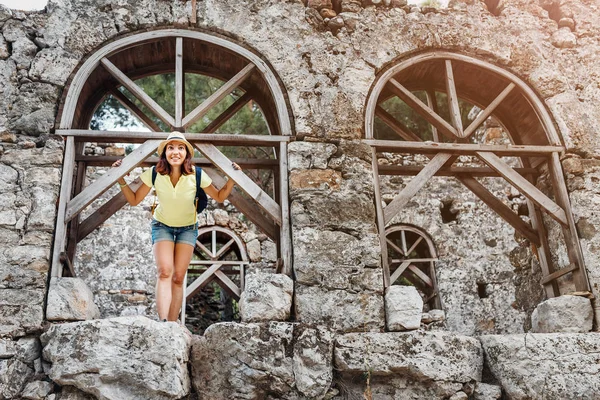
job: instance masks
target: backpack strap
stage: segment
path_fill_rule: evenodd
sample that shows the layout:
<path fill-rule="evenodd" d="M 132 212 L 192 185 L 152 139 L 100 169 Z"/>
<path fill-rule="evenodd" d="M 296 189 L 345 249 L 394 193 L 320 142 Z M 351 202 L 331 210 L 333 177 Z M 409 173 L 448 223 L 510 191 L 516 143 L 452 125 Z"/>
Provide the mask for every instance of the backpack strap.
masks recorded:
<path fill-rule="evenodd" d="M 197 209 L 200 196 L 201 184 L 202 169 L 200 167 L 196 166 L 195 167 L 196 184 L 195 205 L 196 209 Z"/>
<path fill-rule="evenodd" d="M 156 179 L 157 175 L 157 172 L 155 166 L 153 166 L 152 169 L 152 186 L 156 185 L 155 184 Z"/>

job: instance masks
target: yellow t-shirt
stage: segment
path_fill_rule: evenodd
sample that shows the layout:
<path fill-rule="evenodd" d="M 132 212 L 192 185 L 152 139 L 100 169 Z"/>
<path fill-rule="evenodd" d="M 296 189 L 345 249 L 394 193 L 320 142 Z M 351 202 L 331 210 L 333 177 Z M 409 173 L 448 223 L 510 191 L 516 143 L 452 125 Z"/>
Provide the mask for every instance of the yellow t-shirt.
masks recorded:
<path fill-rule="evenodd" d="M 154 184 L 159 203 L 154 213 L 154 219 L 166 225 L 173 227 L 178 227 L 187 226 L 195 224 L 197 220 L 197 216 L 195 208 L 196 180 L 195 173 L 181 176 L 175 187 L 171 183 L 169 175 L 162 175 L 158 172 Z M 140 177 L 143 183 L 152 188 L 152 167 L 143 172 Z M 200 188 L 205 188 L 211 185 L 212 181 L 210 177 L 202 170 Z"/>

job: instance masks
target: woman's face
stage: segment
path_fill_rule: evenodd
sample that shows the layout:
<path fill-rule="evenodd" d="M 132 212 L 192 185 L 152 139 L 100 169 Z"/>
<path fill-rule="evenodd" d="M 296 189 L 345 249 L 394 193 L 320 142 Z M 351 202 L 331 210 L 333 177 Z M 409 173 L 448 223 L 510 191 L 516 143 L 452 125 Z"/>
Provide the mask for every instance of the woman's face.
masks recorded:
<path fill-rule="evenodd" d="M 187 153 L 187 148 L 185 144 L 176 141 L 172 141 L 167 144 L 165 148 L 165 154 L 167 162 L 172 166 L 180 166 L 184 163 Z"/>

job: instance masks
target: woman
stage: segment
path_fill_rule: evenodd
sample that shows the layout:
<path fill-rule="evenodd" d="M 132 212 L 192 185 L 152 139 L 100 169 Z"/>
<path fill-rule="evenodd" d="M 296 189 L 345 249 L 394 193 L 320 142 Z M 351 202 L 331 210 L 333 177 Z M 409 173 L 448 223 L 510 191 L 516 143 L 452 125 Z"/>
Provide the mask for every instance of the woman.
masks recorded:
<path fill-rule="evenodd" d="M 192 159 L 194 152 L 193 147 L 181 132 L 172 132 L 158 147 L 159 161 L 155 167 L 157 172 L 154 184 L 159 203 L 154 212 L 154 218 L 151 224 L 152 232 L 153 251 L 157 266 L 156 302 L 159 319 L 163 321 L 176 321 L 180 312 L 184 291 L 183 282 L 195 247 L 198 229 L 196 208 L 194 201 L 196 193 L 196 177 Z M 135 193 L 122 177 L 118 182 L 129 204 L 134 206 L 139 204 L 150 191 L 152 184 L 152 169 L 148 169 L 140 177 L 143 183 Z M 235 183 L 230 179 L 222 189 L 218 190 L 212 184 L 212 180 L 203 172 L 200 185 L 207 195 L 221 203 L 228 197 Z M 116 167 L 121 166 L 121 159 L 112 164 Z M 232 167 L 237 170 L 242 169 L 234 162 Z"/>

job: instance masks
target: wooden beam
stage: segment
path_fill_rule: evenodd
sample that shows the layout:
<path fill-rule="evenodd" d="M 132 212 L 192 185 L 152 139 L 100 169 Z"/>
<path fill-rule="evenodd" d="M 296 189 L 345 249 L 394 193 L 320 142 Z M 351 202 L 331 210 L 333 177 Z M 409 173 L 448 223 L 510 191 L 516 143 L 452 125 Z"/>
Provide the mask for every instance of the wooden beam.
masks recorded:
<path fill-rule="evenodd" d="M 474 133 L 485 121 L 495 110 L 498 106 L 508 95 L 512 91 L 515 86 L 515 83 L 510 83 L 481 113 L 475 118 L 467 128 L 464 133 L 464 137 L 468 137 Z"/>
<path fill-rule="evenodd" d="M 390 279 L 391 284 L 393 284 L 401 275 L 408 267 L 411 263 L 411 262 L 412 261 L 409 260 L 405 261 L 395 270 Z"/>
<path fill-rule="evenodd" d="M 213 133 L 216 131 L 252 99 L 252 96 L 247 92 L 246 92 L 211 122 L 202 132 L 205 133 Z"/>
<path fill-rule="evenodd" d="M 182 121 L 184 110 L 184 82 L 183 59 L 183 37 L 176 37 L 175 62 L 175 112 L 174 125 L 176 129 L 182 129 Z"/>
<path fill-rule="evenodd" d="M 185 298 L 189 300 L 193 296 L 200 290 L 213 280 L 215 276 L 214 273 L 222 266 L 219 264 L 213 264 L 200 276 L 196 279 L 189 285 L 185 288 Z"/>
<path fill-rule="evenodd" d="M 480 183 L 474 178 L 468 175 L 456 175 L 457 179 L 462 183 L 483 201 L 487 205 L 515 229 L 524 236 L 531 242 L 537 246 L 541 244 L 538 234 L 531 226 L 524 221 L 505 204 L 490 192 Z"/>
<path fill-rule="evenodd" d="M 271 170 L 278 167 L 280 161 L 273 159 L 246 159 L 232 158 L 231 160 L 246 169 L 264 169 Z M 121 156 L 85 156 L 81 155 L 76 157 L 75 162 L 84 162 L 89 166 L 99 166 L 110 167 L 116 160 L 124 158 Z M 203 167 L 211 167 L 213 164 L 207 159 L 198 157 L 191 159 L 194 165 Z M 159 157 L 149 157 L 138 165 L 141 167 L 150 167 L 155 165 L 159 162 Z"/>
<path fill-rule="evenodd" d="M 111 168 L 108 172 L 99 178 L 85 189 L 68 203 L 65 218 L 66 222 L 70 220 L 76 215 L 80 213 L 83 209 L 117 182 L 117 180 L 126 175 L 147 157 L 156 151 L 159 141 L 157 140 L 149 140 L 134 150 L 131 154 L 124 158 L 121 166 L 115 168 Z"/>
<path fill-rule="evenodd" d="M 171 127 L 174 127 L 175 122 L 169 114 L 134 82 L 121 71 L 111 62 L 106 58 L 102 58 L 100 61 L 104 68 L 116 79 L 124 86 L 158 117 L 163 122 Z"/>
<path fill-rule="evenodd" d="M 386 230 L 384 216 L 384 211 L 382 205 L 382 198 L 380 190 L 380 183 L 376 150 L 375 148 L 371 148 L 371 152 L 373 175 L 374 186 L 375 204 L 379 239 L 382 259 L 381 259 L 383 271 L 383 291 L 394 282 L 390 279 L 390 271 L 388 261 Z"/>
<path fill-rule="evenodd" d="M 550 174 L 552 179 L 554 192 L 557 202 L 565 211 L 566 224 L 562 229 L 570 262 L 578 266 L 578 269 L 573 272 L 574 283 L 577 291 L 591 291 L 585 265 L 585 261 L 577 233 L 577 228 L 571 210 L 569 196 L 564 179 L 560 158 L 558 153 L 553 153 L 550 160 Z"/>
<path fill-rule="evenodd" d="M 281 209 L 279 205 L 253 181 L 241 171 L 235 170 L 232 165 L 231 161 L 212 144 L 202 143 L 194 143 L 197 149 L 218 168 L 237 183 L 240 189 L 244 191 L 249 196 L 256 201 L 256 203 L 280 226 L 282 222 Z"/>
<path fill-rule="evenodd" d="M 433 287 L 433 283 L 429 277 L 428 275 L 423 272 L 417 267 L 416 266 L 411 264 L 412 265 L 409 265 L 408 269 L 430 287 Z"/>
<path fill-rule="evenodd" d="M 436 174 L 436 176 L 454 176 L 458 174 L 468 174 L 474 177 L 500 177 L 499 173 L 492 169 L 487 167 L 455 167 L 451 166 L 440 169 Z M 391 165 L 383 165 L 379 164 L 379 171 L 380 175 L 394 175 L 413 176 L 418 174 L 423 168 L 423 167 L 416 165 L 407 166 Z M 525 175 L 527 174 L 536 176 L 540 174 L 538 170 L 534 168 L 512 168 L 521 175 Z M 89 158 L 96 157 L 98 156 L 92 156 Z"/>
<path fill-rule="evenodd" d="M 161 128 L 147 115 L 136 105 L 131 101 L 118 89 L 113 88 L 108 91 L 117 100 L 136 117 L 149 129 L 156 132 L 161 131 Z"/>
<path fill-rule="evenodd" d="M 421 189 L 436 172 L 450 160 L 453 159 L 452 154 L 446 153 L 438 153 L 417 176 L 414 177 L 384 210 L 385 225 L 387 225 L 392 219 L 413 196 Z"/>
<path fill-rule="evenodd" d="M 220 286 L 230 295 L 237 301 L 240 299 L 241 291 L 239 287 L 220 270 L 216 270 L 214 273 L 216 279 L 220 282 Z"/>
<path fill-rule="evenodd" d="M 394 117 L 383 109 L 382 107 L 378 105 L 375 111 L 375 115 L 378 117 L 395 132 L 398 136 L 407 141 L 421 141 L 422 139 Z"/>
<path fill-rule="evenodd" d="M 73 173 L 75 154 L 75 142 L 73 137 L 68 137 L 65 144 L 61 182 L 60 194 L 59 194 L 54 243 L 52 255 L 51 272 L 52 277 L 62 277 L 62 266 L 60 262 L 60 254 L 64 251 L 67 231 L 67 219 L 65 218 L 67 205 L 71 194 L 73 181 Z"/>
<path fill-rule="evenodd" d="M 76 216 L 71 222 L 69 226 L 68 238 L 67 239 L 65 255 L 70 264 L 72 265 L 75 256 L 78 240 L 80 234 L 79 231 L 80 225 L 79 216 Z M 85 183 L 86 171 L 86 165 L 82 162 L 77 162 L 77 174 L 73 191 L 73 196 L 79 194 L 83 189 Z M 76 154 L 83 153 L 84 147 L 85 147 L 83 143 L 76 143 Z M 71 276 L 75 277 L 74 270 Z"/>
<path fill-rule="evenodd" d="M 565 211 L 544 194 L 526 179 L 517 173 L 507 164 L 493 153 L 485 152 L 477 152 L 478 157 L 493 169 L 497 171 L 505 179 L 525 196 L 537 204 L 549 213 L 548 214 L 563 225 L 568 225 Z"/>
<path fill-rule="evenodd" d="M 458 143 L 422 142 L 407 142 L 392 140 L 386 140 L 368 139 L 363 142 L 375 148 L 380 151 L 399 152 L 410 152 L 427 154 L 428 153 L 437 153 L 441 152 L 462 155 L 473 155 L 482 151 L 495 153 L 504 156 L 514 156 L 518 157 L 525 156 L 530 156 L 547 157 L 554 152 L 562 152 L 566 149 L 562 146 L 547 146 L 525 145 L 489 145 Z"/>
<path fill-rule="evenodd" d="M 389 87 L 391 91 L 419 114 L 432 125 L 437 128 L 439 132 L 450 138 L 457 138 L 457 133 L 454 127 L 447 122 L 407 89 L 393 78 L 389 80 L 390 85 Z"/>
<path fill-rule="evenodd" d="M 125 205 L 127 204 L 127 200 L 121 190 L 119 193 L 114 196 L 97 209 L 94 213 L 89 216 L 80 224 L 79 229 L 78 242 L 82 240 L 101 225 Z M 128 185 L 135 193 L 142 184 L 142 180 L 138 177 Z"/>
<path fill-rule="evenodd" d="M 554 272 L 544 277 L 541 282 L 542 285 L 545 285 L 571 272 L 577 271 L 578 267 L 579 266 L 572 264 L 569 266 Z"/>
<path fill-rule="evenodd" d="M 187 128 L 193 124 L 199 119 L 203 117 L 213 107 L 240 85 L 251 75 L 255 68 L 254 64 L 250 63 L 199 105 L 184 118 L 182 122 L 183 126 Z"/>
<path fill-rule="evenodd" d="M 278 237 L 278 227 L 270 220 L 265 217 L 261 211 L 255 204 L 250 202 L 234 189 L 231 193 L 228 199 L 236 208 L 237 210 L 241 212 L 264 233 L 272 240 L 276 241 Z M 226 180 L 223 178 L 212 169 L 207 168 L 202 170 L 213 180 L 213 184 L 219 189 L 225 185 Z"/>
<path fill-rule="evenodd" d="M 431 89 L 426 90 L 426 95 L 427 103 L 428 107 L 432 109 L 436 114 L 439 114 L 437 104 L 437 100 L 435 94 L 435 90 Z M 437 142 L 441 141 L 438 134 L 437 129 L 435 126 L 431 125 L 433 141 Z"/>
<path fill-rule="evenodd" d="M 102 131 L 90 130 L 68 129 L 56 130 L 56 134 L 63 136 L 74 136 L 77 141 L 87 141 L 111 143 L 119 142 L 124 143 L 143 143 L 147 140 L 152 139 L 163 140 L 167 138 L 169 134 L 168 132 L 141 132 L 119 131 Z M 247 135 L 227 134 L 224 133 L 220 134 L 187 134 L 186 137 L 190 142 L 208 142 L 217 145 L 273 146 L 281 142 L 288 142 L 294 140 L 289 136 L 261 135 Z"/>
<path fill-rule="evenodd" d="M 279 179 L 274 182 L 279 182 L 279 202 L 281 209 L 280 213 L 282 221 L 279 238 L 279 244 L 280 256 L 283 262 L 282 272 L 288 276 L 293 276 L 292 245 L 290 220 L 289 203 L 289 181 L 287 143 L 281 142 L 279 146 Z"/>
<path fill-rule="evenodd" d="M 456 132 L 456 136 L 460 138 L 464 138 L 463 126 L 456 88 L 451 60 L 445 60 L 445 73 L 448 105 L 450 113 L 452 124 Z"/>

